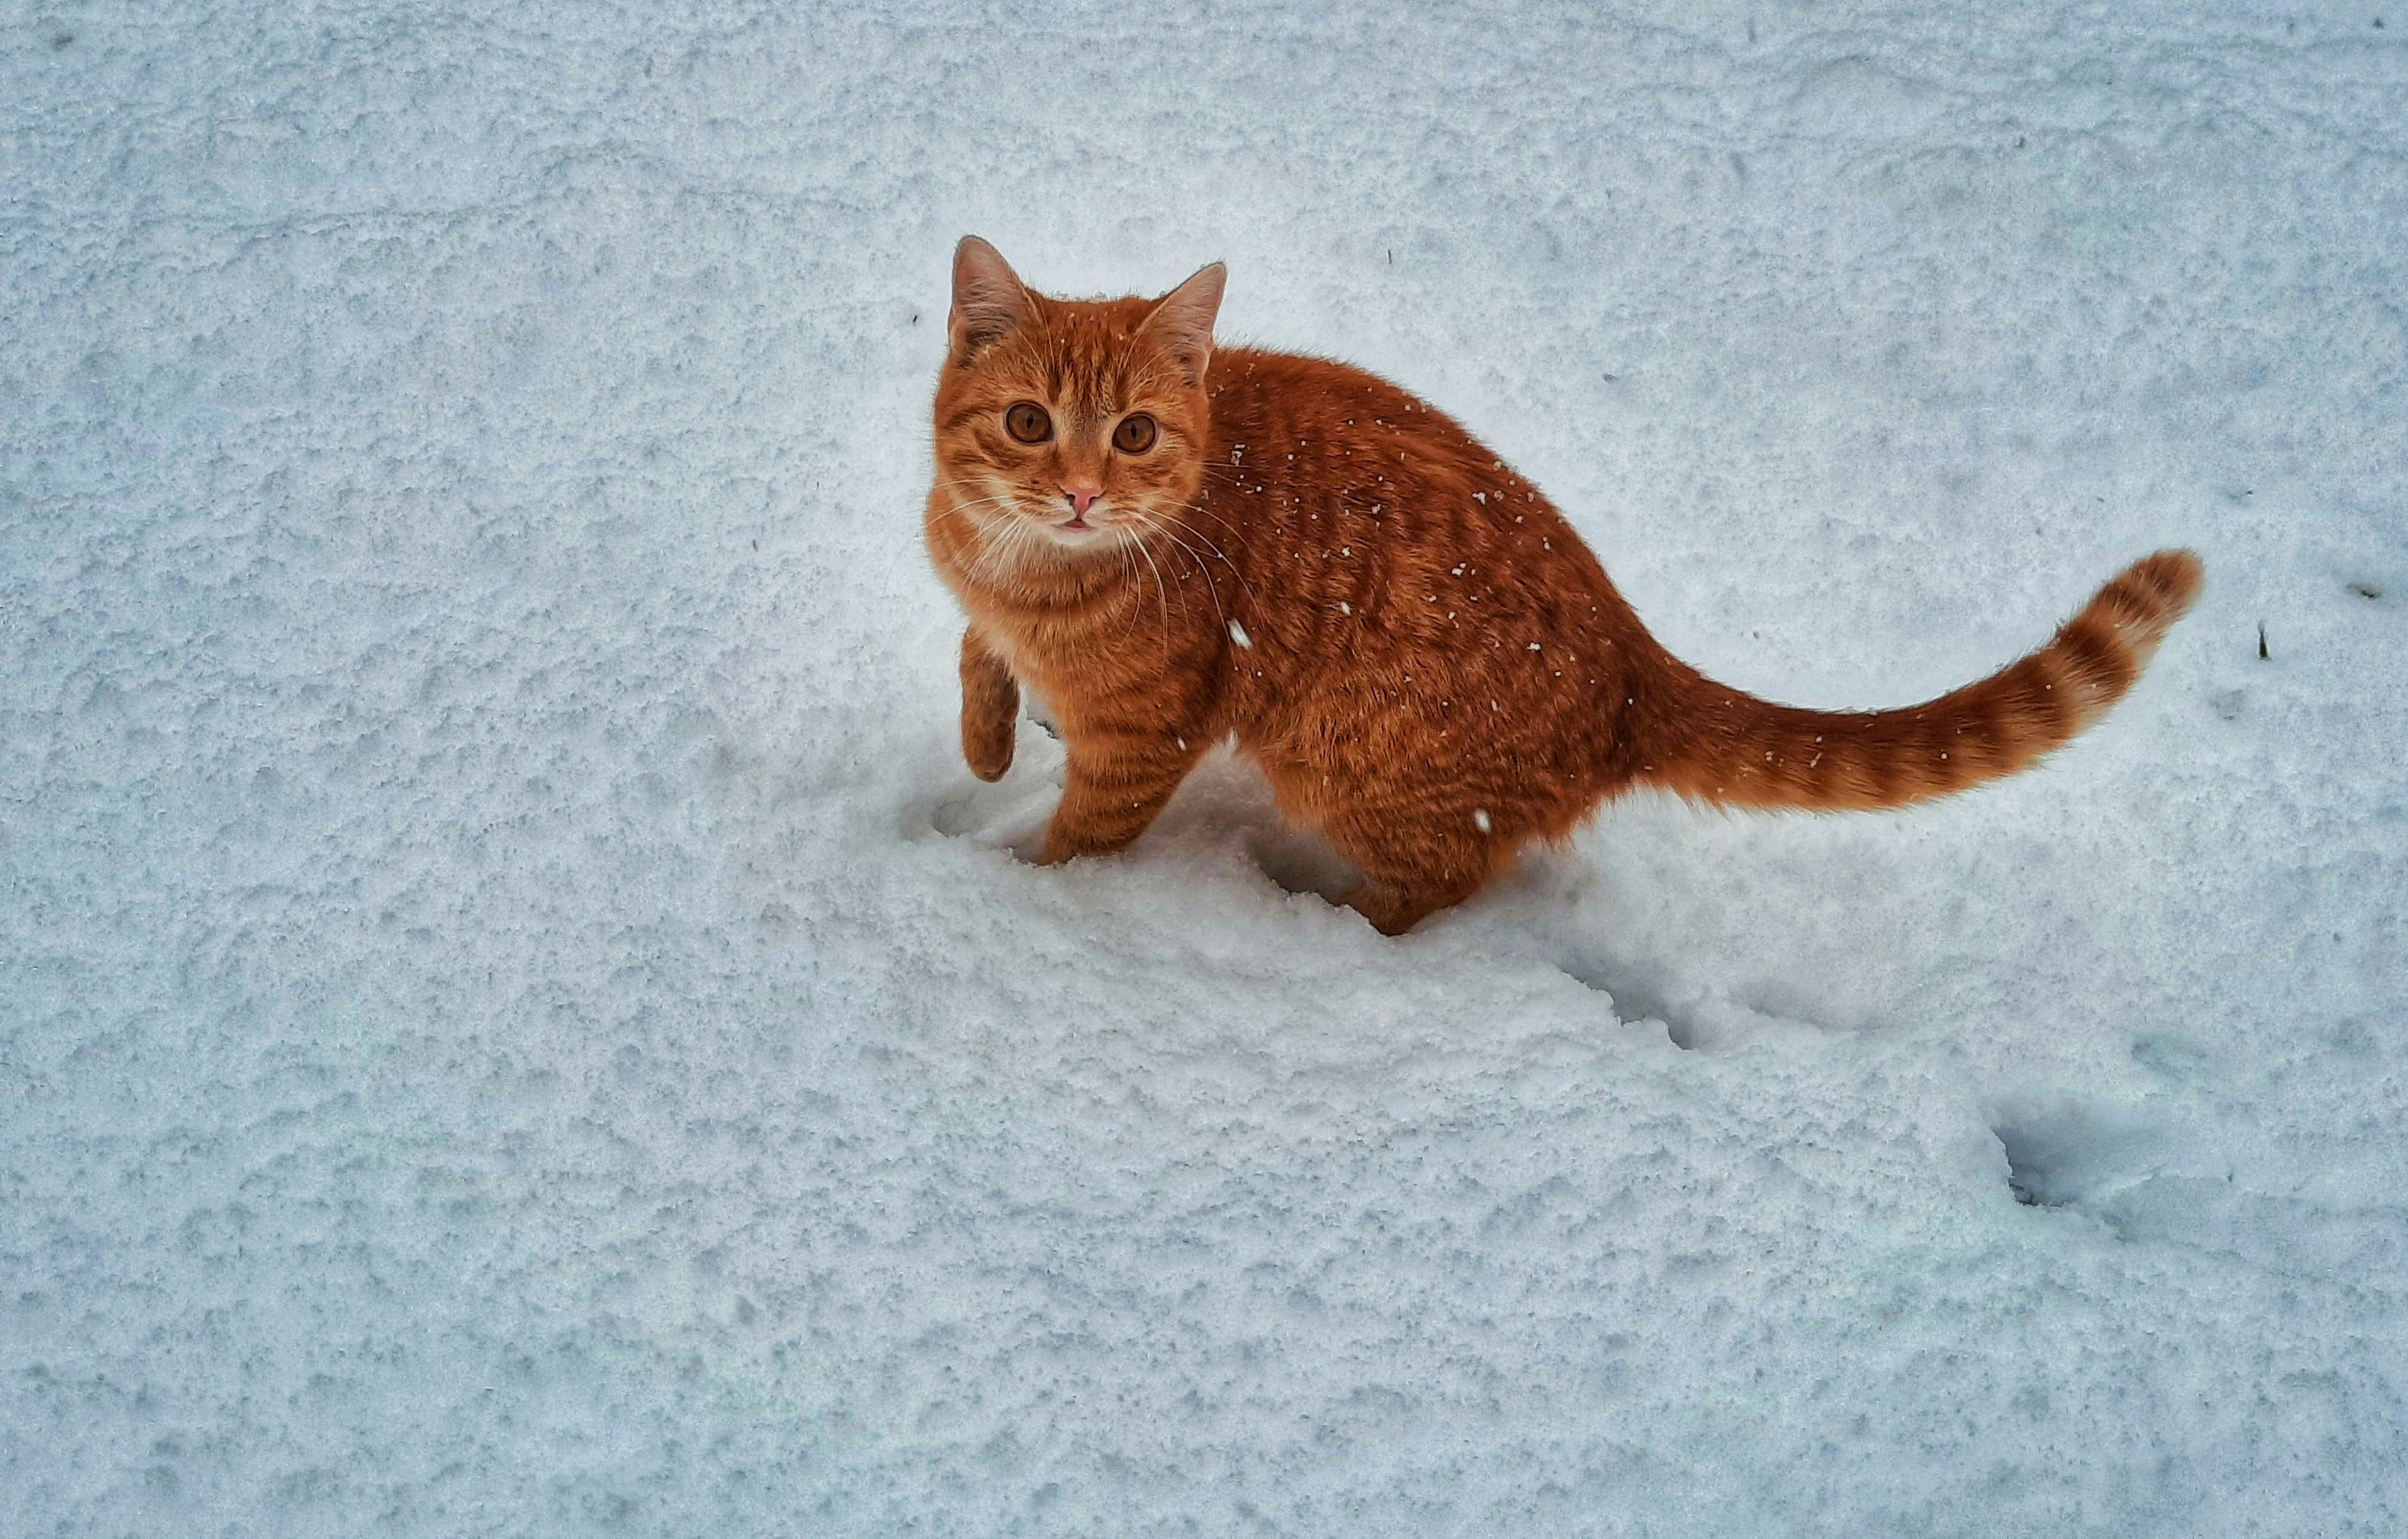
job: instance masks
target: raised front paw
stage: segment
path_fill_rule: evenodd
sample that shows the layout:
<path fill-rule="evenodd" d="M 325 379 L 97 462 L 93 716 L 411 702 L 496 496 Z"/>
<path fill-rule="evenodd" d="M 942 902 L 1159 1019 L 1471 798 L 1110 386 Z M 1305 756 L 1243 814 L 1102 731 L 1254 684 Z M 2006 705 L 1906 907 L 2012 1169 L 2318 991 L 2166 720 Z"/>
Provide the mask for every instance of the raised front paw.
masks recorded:
<path fill-rule="evenodd" d="M 1016 683 L 1002 662 L 970 630 L 964 633 L 959 671 L 962 686 L 961 731 L 964 757 L 973 772 L 984 782 L 1001 779 L 1012 761 L 1020 697 Z"/>
<path fill-rule="evenodd" d="M 975 718 L 966 710 L 962 724 L 963 755 L 972 772 L 984 782 L 996 782 L 1006 773 L 1013 760 L 1015 742 L 1015 721 L 1009 715 L 992 715 Z"/>

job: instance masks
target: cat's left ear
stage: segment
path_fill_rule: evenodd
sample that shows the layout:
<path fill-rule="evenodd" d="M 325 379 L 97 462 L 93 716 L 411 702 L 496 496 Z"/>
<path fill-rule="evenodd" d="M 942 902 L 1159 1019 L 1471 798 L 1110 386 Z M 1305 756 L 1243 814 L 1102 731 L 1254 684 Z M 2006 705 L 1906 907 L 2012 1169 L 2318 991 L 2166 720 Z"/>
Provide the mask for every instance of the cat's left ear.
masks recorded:
<path fill-rule="evenodd" d="M 1180 364 L 1192 383 L 1200 384 L 1212 350 L 1214 323 L 1223 295 L 1226 274 L 1225 265 L 1216 262 L 1207 266 L 1156 303 L 1140 327 L 1162 341 Z"/>

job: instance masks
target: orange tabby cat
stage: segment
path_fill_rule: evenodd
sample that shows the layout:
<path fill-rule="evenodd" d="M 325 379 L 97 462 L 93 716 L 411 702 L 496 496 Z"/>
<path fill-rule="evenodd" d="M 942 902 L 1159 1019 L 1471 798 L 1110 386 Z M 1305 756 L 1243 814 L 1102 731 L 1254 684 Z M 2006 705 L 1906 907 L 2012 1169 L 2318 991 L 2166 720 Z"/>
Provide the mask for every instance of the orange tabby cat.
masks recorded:
<path fill-rule="evenodd" d="M 934 403 L 936 478 L 924 522 L 933 562 L 969 612 L 960 660 L 964 755 L 981 778 L 996 780 L 1010 765 L 1021 684 L 1039 692 L 1068 749 L 1067 786 L 1043 844 L 1046 862 L 1122 849 L 1146 828 L 1201 755 L 1229 735 L 1265 771 L 1284 814 L 1322 831 L 1367 877 L 1346 900 L 1391 935 L 1469 896 L 1504 869 L 1526 841 L 1563 837 L 1607 798 L 1646 784 L 1725 807 L 1885 808 L 1953 792 L 2024 767 L 2067 741 L 2125 692 L 2201 582 L 2193 554 L 2160 551 L 2122 572 L 2036 654 L 1923 706 L 1875 712 L 1821 712 L 1768 703 L 1704 678 L 1657 644 L 1555 508 L 1455 423 L 1386 381 L 1332 361 L 1212 346 L 1225 271 L 1216 263 L 1158 300 L 1062 301 L 1028 291 L 992 246 L 969 237 L 955 252 L 949 351 Z"/>

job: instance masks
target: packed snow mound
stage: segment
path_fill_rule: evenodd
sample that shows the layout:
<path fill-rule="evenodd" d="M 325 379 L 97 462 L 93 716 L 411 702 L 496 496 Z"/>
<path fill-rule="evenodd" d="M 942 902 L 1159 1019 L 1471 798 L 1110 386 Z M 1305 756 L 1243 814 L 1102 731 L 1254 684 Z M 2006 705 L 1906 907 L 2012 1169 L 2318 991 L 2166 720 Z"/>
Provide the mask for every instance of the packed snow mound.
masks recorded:
<path fill-rule="evenodd" d="M 1355 7 L 351 6 L 286 13 L 166 1 L 15 11 L 0 33 L 0 1511 L 20 1533 L 2329 1534 L 2408 1528 L 2408 540 L 2406 13 L 2295 7 L 1521 8 L 1482 17 Z M 1002 784 L 972 780 L 954 744 L 956 616 L 917 542 L 951 248 L 974 230 L 1054 293 L 1155 292 L 1226 258 L 1225 339 L 1348 357 L 1426 396 L 1550 492 L 1666 642 L 1715 678 L 1815 707 L 1913 702 L 2020 655 L 2131 557 L 2196 547 L 2209 587 L 2129 698 L 2042 770 L 1928 810 L 1856 819 L 1731 818 L 1641 799 L 1398 942 L 1328 902 L 1348 873 L 1223 755 L 1125 856 L 1040 870 L 1021 858 L 1058 789 L 1060 748 L 1032 723 Z"/>

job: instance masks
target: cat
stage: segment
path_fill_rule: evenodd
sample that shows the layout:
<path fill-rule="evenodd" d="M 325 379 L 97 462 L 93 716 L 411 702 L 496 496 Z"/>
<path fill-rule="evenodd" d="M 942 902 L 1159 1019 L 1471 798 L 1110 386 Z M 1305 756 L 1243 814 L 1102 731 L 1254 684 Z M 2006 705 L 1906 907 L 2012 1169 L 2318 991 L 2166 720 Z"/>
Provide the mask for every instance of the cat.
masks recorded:
<path fill-rule="evenodd" d="M 2114 579 L 2042 648 L 1994 675 L 1914 708 L 1824 712 L 1769 703 L 1702 677 L 1654 640 L 1582 540 L 1543 496 L 1445 415 L 1380 378 L 1334 361 L 1212 345 L 1226 269 L 1211 264 L 1159 299 L 1063 300 L 1029 291 L 993 246 L 971 236 L 955 251 L 947 354 L 934 401 L 935 479 L 924 517 L 928 552 L 969 617 L 960 652 L 962 751 L 974 774 L 997 780 L 1011 764 L 1022 684 L 1042 697 L 1068 753 L 1066 787 L 1043 839 L 1044 863 L 1120 850 L 1142 834 L 1200 756 L 1229 737 L 1266 773 L 1283 815 L 1321 831 L 1364 875 L 1344 901 L 1392 936 L 1481 889 L 1531 840 L 1561 840 L 1610 797 L 1651 785 L 1719 807 L 1827 810 L 1891 807 L 1955 792 L 2027 766 L 2069 740 L 2125 693 L 2202 582 L 2198 556 L 2177 549 L 2148 555 Z"/>

